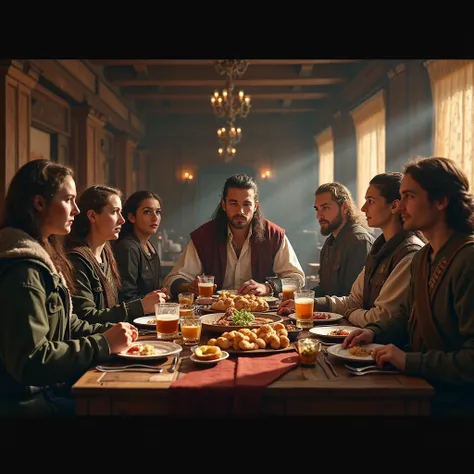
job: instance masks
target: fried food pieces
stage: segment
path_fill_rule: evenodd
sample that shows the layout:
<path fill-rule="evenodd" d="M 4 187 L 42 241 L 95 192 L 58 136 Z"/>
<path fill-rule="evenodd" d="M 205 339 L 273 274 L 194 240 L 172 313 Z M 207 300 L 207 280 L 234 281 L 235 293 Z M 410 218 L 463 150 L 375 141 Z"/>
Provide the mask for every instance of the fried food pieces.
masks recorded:
<path fill-rule="evenodd" d="M 222 357 L 222 353 L 220 347 L 213 345 L 203 345 L 196 348 L 194 352 L 195 357 L 200 360 L 206 361 L 218 359 Z"/>
<path fill-rule="evenodd" d="M 210 309 L 218 311 L 225 312 L 228 308 L 233 307 L 238 310 L 244 309 L 251 312 L 261 312 L 269 310 L 269 306 L 266 300 L 261 297 L 252 294 L 240 295 L 224 291 L 219 295 L 219 299 L 210 306 Z"/>
<path fill-rule="evenodd" d="M 208 339 L 207 345 L 220 347 L 222 349 L 232 349 L 236 351 L 250 351 L 260 349 L 281 349 L 286 348 L 290 345 L 290 341 L 288 337 L 288 333 L 285 327 L 282 323 L 277 323 L 273 325 L 266 324 L 258 328 L 248 329 L 250 328 L 243 328 L 236 331 L 224 332 L 220 337 Z"/>

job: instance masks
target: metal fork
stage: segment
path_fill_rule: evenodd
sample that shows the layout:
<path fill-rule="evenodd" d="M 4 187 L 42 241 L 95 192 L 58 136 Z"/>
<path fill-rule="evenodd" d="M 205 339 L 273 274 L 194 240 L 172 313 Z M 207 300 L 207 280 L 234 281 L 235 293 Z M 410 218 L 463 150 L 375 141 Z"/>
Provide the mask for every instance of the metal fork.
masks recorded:
<path fill-rule="evenodd" d="M 174 358 L 171 366 L 168 370 L 169 373 L 174 373 L 177 363 L 179 359 L 179 354 L 176 354 Z"/>
<path fill-rule="evenodd" d="M 325 362 L 331 370 L 334 375 L 335 376 L 337 377 L 338 375 L 331 362 L 329 361 L 328 356 L 329 355 L 326 349 L 325 348 L 321 348 L 321 349 L 323 353 Z"/>
<path fill-rule="evenodd" d="M 397 370 L 396 368 L 392 366 L 388 366 L 384 368 L 382 368 L 379 366 L 374 364 L 360 367 L 356 367 L 345 363 L 345 367 L 350 370 L 359 372 L 363 372 L 373 370 L 382 370 L 390 372 Z"/>
<path fill-rule="evenodd" d="M 400 374 L 401 372 L 394 370 L 373 369 L 372 370 L 364 371 L 359 372 L 354 370 L 348 369 L 349 373 L 353 375 L 360 376 L 371 374 Z"/>
<path fill-rule="evenodd" d="M 353 367 L 346 364 L 345 366 L 351 374 L 356 375 L 364 375 L 373 373 L 396 374 L 402 373 L 395 368 L 393 369 L 389 368 L 383 369 L 376 365 L 372 365 L 363 367 Z"/>
<path fill-rule="evenodd" d="M 124 372 L 128 371 L 133 372 L 131 371 L 146 372 L 155 372 L 160 373 L 164 370 L 160 367 L 152 366 L 140 364 L 134 364 L 136 365 L 116 366 L 105 366 L 99 365 L 95 367 L 98 371 L 105 372 Z"/>

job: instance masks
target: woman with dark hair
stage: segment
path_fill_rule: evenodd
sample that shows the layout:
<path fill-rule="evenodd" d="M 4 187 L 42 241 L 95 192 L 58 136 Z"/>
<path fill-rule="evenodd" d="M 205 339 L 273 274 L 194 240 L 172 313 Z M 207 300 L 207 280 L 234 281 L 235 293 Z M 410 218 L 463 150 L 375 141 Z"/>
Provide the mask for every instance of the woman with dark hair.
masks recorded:
<path fill-rule="evenodd" d="M 376 175 L 370 182 L 366 194 L 366 200 L 361 209 L 366 215 L 368 226 L 382 229 L 382 234 L 376 239 L 366 258 L 365 265 L 353 284 L 349 296 L 324 296 L 315 298 L 315 309 L 322 312 L 328 311 L 344 315 L 352 324 L 362 327 L 371 322 L 390 318 L 398 313 L 400 305 L 408 295 L 411 262 L 415 254 L 424 244 L 416 232 L 404 230 L 402 221 L 398 206 L 401 198 L 400 193 L 400 187 L 403 175 L 397 172 L 389 172 Z M 294 304 L 292 299 L 281 304 L 282 313 L 293 312 Z"/>
<path fill-rule="evenodd" d="M 109 322 L 130 321 L 145 314 L 154 312 L 154 304 L 166 301 L 164 295 L 156 291 L 148 293 L 144 298 L 118 304 L 118 291 L 121 286 L 121 281 L 116 261 L 109 241 L 118 239 L 124 220 L 122 216 L 121 194 L 120 190 L 103 185 L 95 185 L 85 190 L 78 200 L 78 205 L 81 210 L 80 214 L 76 217 L 71 229 L 71 233 L 66 237 L 66 247 L 68 256 L 75 269 L 76 285 L 76 292 L 72 298 L 74 311 L 77 316 L 92 323 L 99 322 Z"/>
<path fill-rule="evenodd" d="M 75 201 L 76 189 L 72 171 L 65 166 L 46 160 L 33 160 L 20 168 L 12 179 L 4 202 L 3 217 L 0 227 L 0 300 L 3 308 L 0 314 L 0 414 L 33 416 L 37 415 L 74 414 L 74 401 L 69 392 L 70 385 L 90 367 L 128 348 L 138 335 L 136 328 L 128 323 L 108 324 L 90 324 L 73 314 L 70 292 L 74 290 L 73 272 L 58 236 L 67 235 L 79 211 Z"/>
<path fill-rule="evenodd" d="M 161 267 L 158 252 L 150 240 L 151 236 L 157 233 L 161 220 L 161 198 L 151 191 L 144 190 L 134 192 L 127 200 L 123 208 L 124 223 L 118 240 L 113 247 L 114 252 L 122 282 L 119 292 L 119 301 L 127 302 L 138 298 L 142 298 L 150 292 L 155 292 L 165 299 L 169 299 L 165 289 L 159 291 Z"/>

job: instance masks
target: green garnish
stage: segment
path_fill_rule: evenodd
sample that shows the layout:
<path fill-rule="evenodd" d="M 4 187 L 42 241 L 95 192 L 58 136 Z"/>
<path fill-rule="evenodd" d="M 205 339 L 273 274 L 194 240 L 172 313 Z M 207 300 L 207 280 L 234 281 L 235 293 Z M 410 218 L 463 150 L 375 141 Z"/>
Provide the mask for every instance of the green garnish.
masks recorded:
<path fill-rule="evenodd" d="M 235 311 L 232 318 L 234 325 L 244 325 L 242 326 L 248 325 L 252 322 L 253 322 L 255 318 L 253 314 L 250 312 L 244 309 L 236 311 Z"/>

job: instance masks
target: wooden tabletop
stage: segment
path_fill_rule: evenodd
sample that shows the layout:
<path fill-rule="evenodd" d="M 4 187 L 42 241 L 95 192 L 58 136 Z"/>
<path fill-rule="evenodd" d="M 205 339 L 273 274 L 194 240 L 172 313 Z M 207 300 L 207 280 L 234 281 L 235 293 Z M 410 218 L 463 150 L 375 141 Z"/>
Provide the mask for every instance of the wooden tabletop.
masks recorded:
<path fill-rule="evenodd" d="M 268 386 L 265 391 L 261 412 L 268 414 L 310 415 L 357 414 L 406 414 L 411 415 L 420 414 L 425 415 L 429 413 L 429 401 L 433 394 L 433 387 L 422 379 L 401 374 L 378 374 L 355 376 L 349 373 L 342 360 L 329 356 L 329 359 L 336 371 L 337 376 L 333 374 L 320 352 L 317 363 L 314 367 L 303 367 L 299 365 Z M 155 363 L 164 369 L 162 374 L 132 372 L 102 373 L 93 368 L 87 371 L 74 385 L 73 390 L 78 402 L 78 414 L 168 414 L 168 389 L 172 382 L 192 371 L 205 370 L 207 366 L 199 366 L 190 359 L 190 347 L 184 346 L 176 371 L 172 374 L 167 372 L 173 357 Z M 201 344 L 216 335 L 203 331 Z M 299 337 L 314 337 L 309 331 L 304 330 Z M 141 341 L 153 339 L 153 335 L 140 336 Z M 123 365 L 123 359 L 112 363 Z M 253 357 L 249 353 L 237 357 Z M 341 320 L 340 324 L 348 325 L 347 321 Z M 297 353 L 289 352 L 289 356 Z"/>

